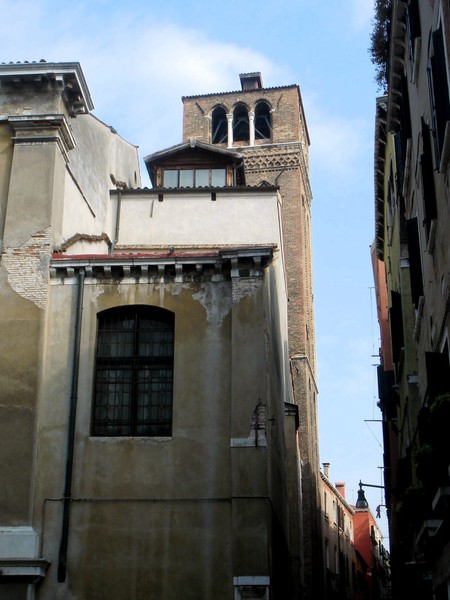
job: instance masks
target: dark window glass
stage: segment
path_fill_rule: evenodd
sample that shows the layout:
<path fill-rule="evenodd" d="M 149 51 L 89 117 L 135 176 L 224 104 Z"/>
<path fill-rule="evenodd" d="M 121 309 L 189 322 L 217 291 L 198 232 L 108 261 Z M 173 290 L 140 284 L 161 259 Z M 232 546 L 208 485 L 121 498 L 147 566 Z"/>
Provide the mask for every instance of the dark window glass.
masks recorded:
<path fill-rule="evenodd" d="M 421 36 L 420 15 L 418 5 L 418 0 L 411 0 L 407 8 L 407 24 L 408 38 L 410 59 L 413 60 L 414 58 L 414 46 L 416 38 Z"/>
<path fill-rule="evenodd" d="M 436 135 L 438 160 L 439 162 L 444 140 L 446 124 L 450 119 L 450 106 L 446 59 L 443 39 L 442 26 L 432 34 L 433 44 L 433 55 L 431 59 L 432 99 L 432 107 L 434 114 L 434 124 Z"/>
<path fill-rule="evenodd" d="M 227 143 L 228 139 L 228 131 L 226 111 L 223 107 L 216 107 L 212 113 L 212 143 Z"/>
<path fill-rule="evenodd" d="M 447 347 L 443 353 L 435 352 L 425 352 L 427 379 L 427 388 L 428 400 L 430 404 L 434 400 L 439 396 L 450 393 L 450 370 L 448 349 Z"/>
<path fill-rule="evenodd" d="M 265 102 L 259 102 L 255 109 L 255 139 L 271 139 L 271 126 L 270 109 L 269 105 Z"/>
<path fill-rule="evenodd" d="M 249 123 L 248 110 L 244 105 L 240 104 L 236 106 L 233 115 L 233 140 L 239 142 L 249 142 Z"/>
<path fill-rule="evenodd" d="M 99 314 L 98 319 L 96 366 L 93 415 L 93 436 L 171 436 L 172 422 L 173 351 L 174 337 L 174 313 L 156 307 L 136 306 L 110 309 Z"/>

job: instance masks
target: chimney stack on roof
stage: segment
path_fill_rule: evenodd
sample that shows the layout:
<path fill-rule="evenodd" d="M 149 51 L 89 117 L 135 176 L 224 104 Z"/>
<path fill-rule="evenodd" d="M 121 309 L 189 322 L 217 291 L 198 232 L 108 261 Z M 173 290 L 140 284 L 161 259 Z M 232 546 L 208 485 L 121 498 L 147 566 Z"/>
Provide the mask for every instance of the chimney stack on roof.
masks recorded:
<path fill-rule="evenodd" d="M 242 90 L 247 90 L 260 89 L 263 87 L 262 82 L 262 77 L 260 72 L 250 73 L 240 74 L 240 78 Z"/>
<path fill-rule="evenodd" d="M 345 482 L 337 482 L 336 481 L 335 486 L 337 490 L 344 499 L 345 499 Z"/>

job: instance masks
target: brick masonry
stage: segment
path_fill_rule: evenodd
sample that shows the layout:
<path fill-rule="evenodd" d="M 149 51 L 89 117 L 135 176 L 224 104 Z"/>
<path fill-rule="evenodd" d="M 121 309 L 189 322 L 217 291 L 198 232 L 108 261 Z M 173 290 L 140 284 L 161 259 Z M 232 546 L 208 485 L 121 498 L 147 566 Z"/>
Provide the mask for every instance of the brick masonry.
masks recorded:
<path fill-rule="evenodd" d="M 40 308 L 45 309 L 47 305 L 48 291 L 48 275 L 51 252 L 51 228 L 49 227 L 41 231 L 34 233 L 26 243 L 19 247 L 3 247 L 2 263 L 6 268 L 8 275 L 8 281 L 13 289 L 21 296 L 33 302 Z"/>
<path fill-rule="evenodd" d="M 302 598 L 321 598 L 324 573 L 323 567 L 320 502 L 320 481 L 318 435 L 315 343 L 311 234 L 311 206 L 312 196 L 309 180 L 309 138 L 299 88 L 295 85 L 285 87 L 239 91 L 183 98 L 184 108 L 183 140 L 188 141 L 191 137 L 211 144 L 212 111 L 218 106 L 222 106 L 229 115 L 240 102 L 250 111 L 254 111 L 257 103 L 263 99 L 270 107 L 272 135 L 270 140 L 255 140 L 255 146 L 244 145 L 240 142 L 234 142 L 232 147 L 244 154 L 244 161 L 247 185 L 258 185 L 264 182 L 279 186 L 282 203 L 282 219 L 285 260 L 288 283 L 288 302 L 289 352 L 291 357 L 295 400 L 299 407 L 299 450 L 302 467 L 303 509 L 303 581 Z"/>

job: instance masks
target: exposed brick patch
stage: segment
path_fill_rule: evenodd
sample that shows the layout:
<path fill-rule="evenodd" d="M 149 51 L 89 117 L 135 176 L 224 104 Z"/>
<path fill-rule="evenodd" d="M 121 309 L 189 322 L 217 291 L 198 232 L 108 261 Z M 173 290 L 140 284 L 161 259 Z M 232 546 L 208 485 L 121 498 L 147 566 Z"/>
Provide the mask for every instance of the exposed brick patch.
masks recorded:
<path fill-rule="evenodd" d="M 48 296 L 48 279 L 49 265 L 51 254 L 51 228 L 49 227 L 32 235 L 26 243 L 19 247 L 4 247 L 2 261 L 8 273 L 8 281 L 14 291 L 24 298 L 33 301 L 39 308 L 46 308 Z"/>

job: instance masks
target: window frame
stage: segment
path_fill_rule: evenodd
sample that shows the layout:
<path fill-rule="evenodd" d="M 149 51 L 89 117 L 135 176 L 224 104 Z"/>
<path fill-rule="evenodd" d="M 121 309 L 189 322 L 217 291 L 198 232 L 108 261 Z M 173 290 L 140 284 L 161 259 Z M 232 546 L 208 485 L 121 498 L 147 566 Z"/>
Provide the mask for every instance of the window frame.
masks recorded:
<path fill-rule="evenodd" d="M 172 437 L 175 323 L 175 313 L 161 307 L 146 305 L 127 305 L 108 309 L 97 313 L 97 330 L 96 337 L 91 426 L 91 437 Z"/>
<path fill-rule="evenodd" d="M 163 187 L 167 189 L 197 189 L 213 187 L 227 187 L 227 171 L 226 167 L 203 167 L 189 168 L 187 167 L 183 169 L 177 168 L 168 168 L 163 170 Z M 209 183 L 206 185 L 197 185 L 198 172 L 208 171 L 208 179 Z M 176 174 L 177 185 L 168 187 L 165 181 L 166 173 Z M 188 172 L 192 172 L 192 185 L 180 185 L 182 178 Z M 215 182 L 218 172 L 220 172 L 223 183 L 219 184 Z"/>
<path fill-rule="evenodd" d="M 430 99 L 430 105 L 432 117 L 434 140 L 435 160 L 438 171 L 444 146 L 447 123 L 450 121 L 450 108 L 449 85 L 447 70 L 447 60 L 443 30 L 443 24 L 441 21 L 438 28 L 431 32 L 431 52 L 429 60 L 428 71 Z"/>

